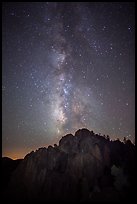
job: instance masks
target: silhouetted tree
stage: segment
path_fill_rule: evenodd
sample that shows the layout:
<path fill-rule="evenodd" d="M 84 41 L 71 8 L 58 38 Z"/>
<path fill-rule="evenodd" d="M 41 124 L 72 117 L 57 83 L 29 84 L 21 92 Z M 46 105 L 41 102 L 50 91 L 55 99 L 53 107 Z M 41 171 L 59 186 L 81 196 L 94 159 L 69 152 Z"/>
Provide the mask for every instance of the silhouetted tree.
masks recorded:
<path fill-rule="evenodd" d="M 132 143 L 130 139 L 128 139 L 127 141 L 126 139 L 126 144 L 129 145 L 133 144 Z"/>
<path fill-rule="evenodd" d="M 106 138 L 109 142 L 110 140 L 110 138 L 108 134 Z"/>
<path fill-rule="evenodd" d="M 125 136 L 123 140 L 123 141 L 125 145 L 127 140 Z"/>
<path fill-rule="evenodd" d="M 106 140 L 106 135 L 104 135 L 103 136 Z"/>
<path fill-rule="evenodd" d="M 75 136 L 71 134 L 66 135 L 59 140 L 59 145 L 54 144 L 54 146 L 49 145 L 48 148 L 43 147 L 26 155 L 24 158 L 16 168 L 12 168 L 12 162 L 14 165 L 15 161 L 3 159 L 2 179 L 3 186 L 4 188 L 3 193 L 5 201 L 20 201 L 20 200 L 33 202 L 37 201 L 47 203 L 45 202 L 71 201 L 78 201 L 82 202 L 86 201 L 91 203 L 101 201 L 116 201 L 125 201 L 127 197 L 132 197 L 133 193 L 133 186 L 135 183 L 135 155 L 134 157 L 135 147 L 128 138 L 124 138 L 126 143 L 121 142 L 118 137 L 115 141 L 110 140 L 109 135 L 94 134 L 93 132 L 86 129 L 79 129 L 75 134 Z"/>

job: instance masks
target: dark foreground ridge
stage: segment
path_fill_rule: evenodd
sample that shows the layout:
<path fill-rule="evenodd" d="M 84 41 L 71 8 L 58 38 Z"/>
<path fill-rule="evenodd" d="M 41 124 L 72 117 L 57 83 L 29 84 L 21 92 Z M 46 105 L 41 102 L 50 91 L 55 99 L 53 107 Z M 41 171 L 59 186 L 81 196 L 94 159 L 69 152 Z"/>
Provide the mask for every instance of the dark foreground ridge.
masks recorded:
<path fill-rule="evenodd" d="M 109 137 L 104 137 L 86 129 L 80 129 L 75 134 L 75 136 L 69 134 L 65 136 L 59 141 L 59 145 L 50 146 L 47 148 L 40 148 L 34 152 L 27 154 L 23 160 L 19 160 L 13 165 L 14 161 L 7 158 L 3 158 L 3 174 L 8 171 L 8 179 L 3 178 L 3 201 L 16 201 L 21 202 L 29 201 L 46 202 L 59 201 L 70 202 L 74 201 L 81 202 L 87 202 L 120 201 L 132 200 L 134 196 L 135 170 L 135 146 L 128 140 L 123 143 L 118 140 L 114 141 L 110 141 Z"/>

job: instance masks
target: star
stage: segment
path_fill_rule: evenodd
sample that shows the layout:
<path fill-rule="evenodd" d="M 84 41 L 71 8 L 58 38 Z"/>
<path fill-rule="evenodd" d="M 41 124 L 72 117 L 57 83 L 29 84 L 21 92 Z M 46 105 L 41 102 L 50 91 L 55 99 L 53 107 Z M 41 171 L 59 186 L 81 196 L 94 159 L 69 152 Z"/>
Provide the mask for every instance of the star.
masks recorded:
<path fill-rule="evenodd" d="M 100 3 L 92 2 L 71 2 L 64 4 L 56 2 L 20 3 L 20 7 L 16 2 L 9 4 L 5 2 L 3 5 L 3 10 L 2 14 L 3 22 L 2 28 L 3 32 L 3 37 L 2 42 L 3 46 L 2 53 L 3 59 L 2 84 L 3 138 L 2 154 L 6 157 L 9 149 L 14 152 L 14 155 L 18 155 L 18 151 L 25 150 L 28 146 L 32 149 L 37 149 L 41 144 L 51 145 L 56 142 L 67 133 L 74 133 L 77 129 L 85 127 L 96 132 L 100 132 L 122 140 L 125 135 L 130 135 L 131 140 L 134 140 L 135 134 L 134 120 L 135 104 L 134 83 L 135 85 L 134 72 L 135 68 L 134 61 L 134 48 L 135 42 L 134 27 L 134 4 L 132 1 L 125 4 L 118 2 L 118 4 L 99 2 Z M 6 142 L 6 138 L 10 138 L 10 143 Z"/>

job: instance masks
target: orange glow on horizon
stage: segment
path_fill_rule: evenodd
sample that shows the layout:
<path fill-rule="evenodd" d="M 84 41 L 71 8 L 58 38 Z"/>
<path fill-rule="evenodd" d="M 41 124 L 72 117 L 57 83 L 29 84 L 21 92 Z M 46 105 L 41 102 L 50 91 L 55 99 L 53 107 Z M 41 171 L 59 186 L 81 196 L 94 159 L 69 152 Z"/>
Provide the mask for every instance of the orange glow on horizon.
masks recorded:
<path fill-rule="evenodd" d="M 33 148 L 15 149 L 9 150 L 2 152 L 2 157 L 8 157 L 14 160 L 18 159 L 22 159 L 28 154 L 32 151 L 36 151 L 38 149 L 42 147 L 31 147 Z M 53 144 L 49 144 L 48 145 L 44 145 L 42 146 L 47 148 L 49 145 L 51 145 Z"/>
<path fill-rule="evenodd" d="M 34 150 L 36 149 L 34 148 L 35 149 L 31 148 L 23 148 L 25 149 L 21 148 L 23 149 L 13 149 L 5 151 L 2 153 L 2 157 L 8 157 L 14 160 L 17 159 L 22 159 L 29 153 Z"/>

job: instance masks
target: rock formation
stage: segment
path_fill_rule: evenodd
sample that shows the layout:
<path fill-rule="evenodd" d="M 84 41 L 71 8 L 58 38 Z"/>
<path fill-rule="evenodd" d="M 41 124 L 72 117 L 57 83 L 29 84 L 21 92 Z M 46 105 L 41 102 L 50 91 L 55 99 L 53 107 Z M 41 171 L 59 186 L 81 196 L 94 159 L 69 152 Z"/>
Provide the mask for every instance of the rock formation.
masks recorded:
<path fill-rule="evenodd" d="M 80 129 L 75 134 L 75 136 L 69 134 L 65 136 L 59 141 L 59 145 L 50 146 L 47 148 L 40 148 L 34 152 L 28 153 L 12 173 L 8 187 L 4 190 L 3 195 L 4 200 L 17 201 L 35 201 L 39 202 L 44 201 L 62 201 L 66 202 L 76 201 L 80 202 L 89 201 L 125 201 L 133 190 L 133 186 L 135 173 L 135 146 L 131 143 L 125 144 L 119 141 L 110 141 L 109 139 L 94 133 L 86 129 Z"/>

